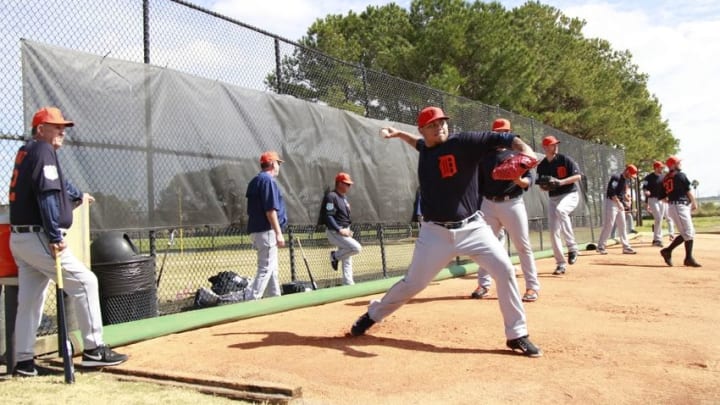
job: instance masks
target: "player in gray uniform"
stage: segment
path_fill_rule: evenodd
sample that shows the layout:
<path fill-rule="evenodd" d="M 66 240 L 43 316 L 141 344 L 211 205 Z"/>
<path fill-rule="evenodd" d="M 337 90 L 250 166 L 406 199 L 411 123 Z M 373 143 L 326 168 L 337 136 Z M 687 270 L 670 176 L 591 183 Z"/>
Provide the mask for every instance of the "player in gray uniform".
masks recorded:
<path fill-rule="evenodd" d="M 247 231 L 250 235 L 253 247 L 257 250 L 257 270 L 251 288 L 247 290 L 247 300 L 257 300 L 263 298 L 267 287 L 269 296 L 281 296 L 279 277 L 278 249 L 285 246 L 283 231 L 288 224 L 287 212 L 281 190 L 276 179 L 280 172 L 280 165 L 284 162 L 276 151 L 265 151 L 259 159 L 261 170 L 249 183 L 246 191 L 248 220 Z"/>
<path fill-rule="evenodd" d="M 642 188 L 646 201 L 646 208 L 652 215 L 654 219 L 653 232 L 653 237 L 652 246 L 663 247 L 662 238 L 662 224 L 663 218 L 667 218 L 668 225 L 671 238 L 674 233 L 674 228 L 672 220 L 668 216 L 668 206 L 667 202 L 659 198 L 662 188 L 663 172 L 664 164 L 658 160 L 653 163 L 653 172 L 649 174 L 642 179 Z"/>
<path fill-rule="evenodd" d="M 607 240 L 614 226 L 618 223 L 616 228 L 619 232 L 619 237 L 623 247 L 622 254 L 636 254 L 636 252 L 631 246 L 628 239 L 628 235 L 625 217 L 625 205 L 624 200 L 628 183 L 637 176 L 638 170 L 635 165 L 628 164 L 623 172 L 619 174 L 612 175 L 608 183 L 604 207 L 604 220 L 603 225 L 597 246 L 597 252 L 603 255 L 607 254 L 606 247 Z"/>
<path fill-rule="evenodd" d="M 541 142 L 546 156 L 539 164 L 536 170 L 538 176 L 550 176 L 554 178 L 556 188 L 550 189 L 544 188 L 549 194 L 548 219 L 551 236 L 551 242 L 556 263 L 555 275 L 563 275 L 566 271 L 566 263 L 573 264 L 578 260 L 578 249 L 573 230 L 570 215 L 577 206 L 579 202 L 578 190 L 576 184 L 582 177 L 579 167 L 575 161 L 568 156 L 558 153 L 560 141 L 553 136 L 545 136 Z M 561 237 L 565 241 L 568 251 L 568 260 L 566 261 L 563 254 Z"/>
<path fill-rule="evenodd" d="M 354 284 L 352 261 L 352 256 L 359 254 L 362 249 L 360 243 L 353 238 L 353 233 L 350 228 L 351 221 L 350 212 L 350 204 L 346 198 L 346 194 L 354 183 L 348 173 L 340 172 L 335 176 L 335 190 L 327 193 L 324 197 L 321 209 L 321 218 L 326 226 L 326 233 L 329 241 L 338 248 L 336 251 L 331 251 L 330 254 L 331 265 L 334 270 L 338 270 L 338 264 L 342 261 L 342 269 L 343 285 L 349 285 Z"/>
<path fill-rule="evenodd" d="M 82 365 L 86 367 L 98 367 L 116 365 L 126 361 L 128 357 L 113 351 L 104 343 L 97 277 L 81 261 L 76 258 L 64 240 L 65 233 L 72 225 L 72 209 L 82 202 L 83 194 L 65 179 L 56 152 L 63 144 L 66 128 L 74 126 L 73 122 L 65 119 L 60 110 L 54 107 L 48 107 L 38 110 L 31 121 L 33 138 L 20 148 L 17 154 L 9 192 L 11 229 L 10 248 L 18 269 L 19 288 L 15 334 L 17 364 L 14 371 L 18 376 L 34 376 L 38 374 L 34 361 L 34 349 L 37 330 L 40 324 L 49 282 L 56 279 L 55 256 L 60 255 L 65 293 L 71 298 L 70 302 L 75 308 L 83 345 Z M 88 194 L 88 202 L 95 200 Z"/>
<path fill-rule="evenodd" d="M 661 191 L 660 198 L 666 198 L 669 204 L 668 209 L 669 215 L 677 227 L 679 233 L 667 247 L 660 250 L 661 255 L 668 266 L 673 266 L 671 257 L 673 249 L 684 243 L 685 247 L 685 252 L 684 265 L 690 267 L 702 267 L 693 257 L 693 248 L 695 232 L 691 214 L 697 207 L 696 199 L 692 191 L 690 182 L 686 175 L 681 171 L 681 161 L 677 156 L 672 156 L 667 159 L 666 164 L 669 170 L 662 182 L 663 187 Z"/>
<path fill-rule="evenodd" d="M 374 324 L 381 321 L 398 309 L 426 287 L 443 268 L 456 256 L 469 256 L 480 266 L 487 269 L 496 282 L 499 303 L 504 322 L 504 330 L 508 347 L 530 357 L 539 357 L 543 352 L 530 342 L 524 310 L 517 286 L 514 268 L 504 248 L 495 236 L 479 211 L 478 164 L 483 154 L 494 151 L 499 147 L 507 147 L 532 156 L 533 150 L 514 134 L 490 132 L 449 134 L 447 122 L 448 118 L 439 107 L 425 107 L 418 116 L 418 127 L 422 137 L 392 128 L 387 128 L 386 138 L 400 138 L 419 152 L 418 175 L 420 184 L 422 212 L 424 222 L 416 242 L 412 260 L 406 275 L 389 289 L 382 299 L 372 301 L 367 311 L 352 326 L 350 333 L 354 336 L 361 336 Z"/>
<path fill-rule="evenodd" d="M 523 198 L 523 192 L 527 190 L 532 183 L 532 176 L 529 170 L 523 176 L 511 181 L 493 179 L 491 173 L 496 166 L 515 152 L 500 147 L 496 153 L 486 155 L 480 163 L 479 184 L 482 199 L 481 210 L 486 221 L 495 234 L 502 234 L 503 227 L 509 236 L 518 254 L 525 281 L 526 291 L 521 300 L 527 302 L 537 301 L 540 288 L 532 247 L 530 241 L 527 214 Z M 478 286 L 471 296 L 473 298 L 482 298 L 487 295 L 491 282 L 490 274 L 484 268 L 479 268 L 477 273 L 478 279 Z M 494 132 L 511 132 L 511 126 L 510 121 L 502 118 L 494 121 L 492 128 Z"/>

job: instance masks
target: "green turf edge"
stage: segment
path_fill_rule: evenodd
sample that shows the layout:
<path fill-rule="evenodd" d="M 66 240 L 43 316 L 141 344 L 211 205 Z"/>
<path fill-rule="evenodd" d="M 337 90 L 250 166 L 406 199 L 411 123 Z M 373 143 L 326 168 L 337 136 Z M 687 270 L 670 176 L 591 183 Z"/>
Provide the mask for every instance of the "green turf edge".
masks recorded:
<path fill-rule="evenodd" d="M 262 299 L 257 301 L 237 303 L 144 319 L 120 324 L 108 325 L 104 327 L 104 341 L 111 346 L 121 346 L 167 335 L 230 322 L 328 303 L 385 292 L 404 276 L 390 278 L 359 283 L 354 285 L 337 287 Z M 477 272 L 477 265 L 473 263 L 459 265 L 454 265 L 440 271 L 434 280 L 438 281 L 450 278 L 466 276 Z M 535 252 L 535 259 L 552 257 L 552 250 Z M 519 261 L 517 256 L 512 256 L 511 261 L 516 265 Z M 581 249 L 586 250 L 588 246 L 580 244 Z"/>

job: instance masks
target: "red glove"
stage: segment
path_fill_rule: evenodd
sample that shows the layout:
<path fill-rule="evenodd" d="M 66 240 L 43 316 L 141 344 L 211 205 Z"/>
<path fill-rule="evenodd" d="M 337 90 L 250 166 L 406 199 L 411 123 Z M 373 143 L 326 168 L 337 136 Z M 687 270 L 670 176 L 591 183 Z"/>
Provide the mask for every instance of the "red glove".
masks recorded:
<path fill-rule="evenodd" d="M 513 180 L 519 178 L 529 170 L 537 166 L 538 160 L 535 158 L 521 153 L 517 153 L 503 161 L 494 168 L 490 176 L 495 180 Z"/>

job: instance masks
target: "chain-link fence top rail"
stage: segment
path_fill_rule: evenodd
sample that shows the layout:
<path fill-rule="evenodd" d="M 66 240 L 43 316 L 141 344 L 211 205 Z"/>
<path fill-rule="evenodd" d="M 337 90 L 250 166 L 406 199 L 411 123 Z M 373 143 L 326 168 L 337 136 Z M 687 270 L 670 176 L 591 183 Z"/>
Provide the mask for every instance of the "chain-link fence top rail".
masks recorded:
<path fill-rule="evenodd" d="M 550 133 L 562 140 L 561 152 L 576 158 L 586 176 L 586 202 L 576 212 L 599 224 L 599 206 L 609 174 L 623 166 L 623 151 L 582 141 L 521 116 L 334 59 L 258 29 L 180 1 L 88 1 L 47 3 L 33 0 L 3 2 L 0 8 L 5 19 L 0 40 L 0 98 L 0 152 L 4 156 L 0 169 L 10 174 L 14 154 L 26 134 L 31 115 L 41 105 L 57 105 L 78 124 L 68 132 L 67 146 L 59 152 L 66 173 L 80 188 L 95 195 L 91 224 L 94 230 L 179 225 L 227 224 L 242 227 L 245 220 L 245 187 L 258 168 L 257 158 L 264 149 L 276 149 L 287 158 L 279 179 L 286 197 L 291 223 L 315 223 L 323 190 L 330 188 L 336 171 L 349 171 L 359 185 L 351 193 L 355 222 L 395 222 L 410 219 L 416 184 L 416 154 L 399 141 L 382 141 L 376 133 L 383 120 L 412 131 L 418 111 L 426 105 L 440 105 L 451 118 L 452 131 L 485 130 L 498 115 L 510 119 L 516 131 L 539 152 L 542 137 Z M 21 86 L 20 38 L 52 44 L 45 52 L 27 54 L 24 70 L 33 80 Z M 545 195 L 534 188 L 526 197 L 530 217 L 544 217 Z M 0 203 L 7 204 L 7 193 L 1 193 Z"/>

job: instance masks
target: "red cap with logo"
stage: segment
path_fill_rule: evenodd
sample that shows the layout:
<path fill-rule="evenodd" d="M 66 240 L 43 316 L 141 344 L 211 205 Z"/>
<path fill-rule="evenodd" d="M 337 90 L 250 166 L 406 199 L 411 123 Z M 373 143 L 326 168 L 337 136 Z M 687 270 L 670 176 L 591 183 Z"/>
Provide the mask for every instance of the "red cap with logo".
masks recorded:
<path fill-rule="evenodd" d="M 265 151 L 260 157 L 260 163 L 262 164 L 269 163 L 273 161 L 284 162 L 279 156 L 277 152 L 273 151 Z"/>
<path fill-rule="evenodd" d="M 55 107 L 44 107 L 37 111 L 33 117 L 31 127 L 36 128 L 40 125 L 45 123 L 52 124 L 64 125 L 68 127 L 74 126 L 74 122 L 65 119 L 59 109 Z"/>
<path fill-rule="evenodd" d="M 549 146 L 554 145 L 560 143 L 560 141 L 555 137 L 551 135 L 547 135 L 549 136 L 544 137 L 542 141 L 542 145 L 545 146 Z"/>
<path fill-rule="evenodd" d="M 450 119 L 445 114 L 441 108 L 435 107 L 426 107 L 419 113 L 417 121 L 419 129 L 437 120 L 442 119 Z"/>
<path fill-rule="evenodd" d="M 674 168 L 681 160 L 681 159 L 675 156 L 671 156 L 667 159 L 666 164 L 669 168 Z"/>
<path fill-rule="evenodd" d="M 336 175 L 335 180 L 336 182 L 340 182 L 348 184 L 354 184 L 349 174 L 344 172 L 340 172 Z"/>
<path fill-rule="evenodd" d="M 638 172 L 638 170 L 636 166 L 632 164 L 628 164 L 626 167 L 626 171 L 632 176 L 630 177 L 636 177 Z"/>
<path fill-rule="evenodd" d="M 655 162 L 654 160 L 653 167 L 655 169 L 659 169 L 665 166 L 664 165 L 662 162 L 656 160 Z"/>
<path fill-rule="evenodd" d="M 511 125 L 509 120 L 503 118 L 499 118 L 494 121 L 492 127 L 492 131 L 495 132 L 504 132 L 511 131 Z"/>

